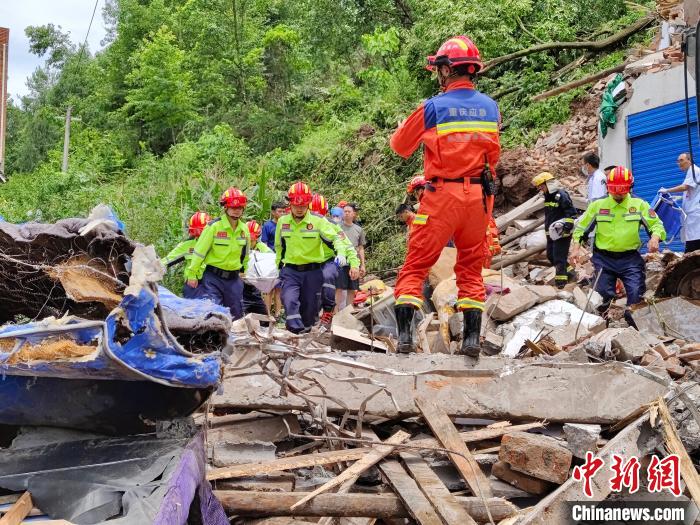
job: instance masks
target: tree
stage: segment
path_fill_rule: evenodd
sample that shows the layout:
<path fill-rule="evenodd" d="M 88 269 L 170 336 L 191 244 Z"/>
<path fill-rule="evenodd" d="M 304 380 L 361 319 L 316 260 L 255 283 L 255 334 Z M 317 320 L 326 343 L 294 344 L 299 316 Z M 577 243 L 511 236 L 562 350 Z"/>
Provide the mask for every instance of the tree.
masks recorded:
<path fill-rule="evenodd" d="M 143 136 L 149 143 L 155 152 L 162 153 L 175 142 L 187 123 L 197 119 L 192 86 L 193 80 L 192 74 L 184 68 L 185 54 L 175 43 L 175 37 L 167 26 L 163 26 L 148 39 L 144 40 L 141 47 L 130 59 L 132 69 L 126 78 L 128 88 L 124 110 L 132 121 L 136 122 L 143 130 Z"/>
<path fill-rule="evenodd" d="M 25 33 L 29 40 L 30 44 L 30 52 L 40 57 L 47 55 L 46 67 L 51 68 L 59 68 L 63 65 L 67 58 L 75 52 L 75 47 L 70 40 L 70 34 L 61 31 L 61 26 L 56 26 L 50 23 L 42 26 L 29 26 L 25 29 Z"/>

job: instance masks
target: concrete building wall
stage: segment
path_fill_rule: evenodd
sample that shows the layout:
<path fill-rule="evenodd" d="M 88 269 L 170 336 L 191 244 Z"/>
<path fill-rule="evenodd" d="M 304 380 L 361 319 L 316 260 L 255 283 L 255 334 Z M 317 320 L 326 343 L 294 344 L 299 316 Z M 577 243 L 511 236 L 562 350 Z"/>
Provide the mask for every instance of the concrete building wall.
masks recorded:
<path fill-rule="evenodd" d="M 639 76 L 631 85 L 632 95 L 618 110 L 617 115 L 618 119 L 615 128 L 609 130 L 605 138 L 599 138 L 599 152 L 601 159 L 601 167 L 612 165 L 631 165 L 631 155 L 630 148 L 627 138 L 627 116 L 682 100 L 684 96 L 684 82 L 683 65 L 653 73 L 646 73 Z M 690 96 L 694 96 L 695 90 L 695 83 L 689 74 L 688 88 Z"/>

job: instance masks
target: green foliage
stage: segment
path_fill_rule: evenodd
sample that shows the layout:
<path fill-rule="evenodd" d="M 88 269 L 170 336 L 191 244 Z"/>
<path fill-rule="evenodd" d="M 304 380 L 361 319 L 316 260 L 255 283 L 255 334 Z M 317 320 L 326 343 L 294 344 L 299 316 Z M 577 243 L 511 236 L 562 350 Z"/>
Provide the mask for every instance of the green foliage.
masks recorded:
<path fill-rule="evenodd" d="M 0 213 L 15 221 L 56 219 L 85 214 L 100 201 L 113 206 L 137 241 L 154 244 L 162 254 L 182 238 L 184 221 L 198 209 L 217 215 L 219 194 L 233 184 L 248 192 L 248 218 L 267 219 L 271 202 L 280 199 L 294 180 L 304 179 L 333 203 L 342 198 L 358 202 L 370 244 L 369 264 L 372 268 L 396 267 L 405 249 L 405 237 L 392 210 L 405 198 L 405 182 L 422 167 L 419 153 L 404 161 L 389 150 L 388 139 L 394 128 L 424 98 L 438 93 L 435 81 L 424 68 L 426 55 L 433 54 L 444 40 L 456 34 L 469 34 L 478 45 L 485 60 L 546 41 L 599 40 L 635 21 L 655 6 L 651 0 L 634 3 L 623 0 L 365 0 L 361 2 L 342 0 L 107 0 L 104 10 L 109 46 L 94 55 L 76 46 L 60 28 L 50 25 L 26 28 L 32 52 L 47 60 L 28 80 L 29 94 L 9 107 L 6 170 L 12 177 L 0 190 Z M 553 50 L 531 54 L 495 67 L 477 83 L 486 94 L 507 93 L 499 98 L 504 127 L 501 141 L 506 147 L 532 143 L 541 132 L 569 117 L 571 103 L 586 91 L 581 88 L 533 104 L 535 94 L 622 62 L 625 48 L 652 37 L 647 31 L 552 80 L 563 67 L 580 57 L 584 50 Z M 69 105 L 74 116 L 68 173 L 61 173 L 63 118 Z"/>

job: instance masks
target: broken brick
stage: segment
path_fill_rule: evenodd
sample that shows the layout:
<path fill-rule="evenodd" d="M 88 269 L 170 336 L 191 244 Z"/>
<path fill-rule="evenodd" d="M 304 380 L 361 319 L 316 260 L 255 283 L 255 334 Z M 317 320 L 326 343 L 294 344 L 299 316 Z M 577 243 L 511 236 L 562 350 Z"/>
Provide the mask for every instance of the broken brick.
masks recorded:
<path fill-rule="evenodd" d="M 499 459 L 508 463 L 513 469 L 537 478 L 559 484 L 564 483 L 568 477 L 573 454 L 556 440 L 550 437 L 523 432 L 515 432 L 503 436 L 499 455 Z"/>
<path fill-rule="evenodd" d="M 496 477 L 510 484 L 511 485 L 531 494 L 538 495 L 543 495 L 551 491 L 555 484 L 551 483 L 514 470 L 504 461 L 498 461 L 492 467 L 491 473 Z"/>

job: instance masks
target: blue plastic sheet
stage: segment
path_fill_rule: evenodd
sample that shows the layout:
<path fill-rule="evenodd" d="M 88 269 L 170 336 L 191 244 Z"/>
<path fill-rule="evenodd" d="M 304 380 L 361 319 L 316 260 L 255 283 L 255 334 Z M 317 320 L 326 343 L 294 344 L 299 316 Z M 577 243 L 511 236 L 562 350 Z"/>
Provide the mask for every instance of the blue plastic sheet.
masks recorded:
<path fill-rule="evenodd" d="M 81 345 L 95 345 L 95 353 L 82 358 L 24 362 L 12 364 L 7 363 L 12 351 L 0 352 L 0 375 L 29 375 L 46 377 L 145 380 L 154 381 L 171 386 L 195 388 L 213 387 L 219 382 L 221 371 L 221 357 L 218 353 L 196 355 L 185 351 L 163 327 L 156 310 L 160 296 L 153 290 L 145 287 L 140 289 L 138 295 L 126 295 L 119 306 L 113 310 L 103 323 L 73 319 L 66 323 L 42 321 L 20 325 L 11 325 L 0 328 L 0 336 L 7 335 L 12 340 L 22 339 L 33 345 L 55 338 L 70 339 Z M 206 316 L 213 308 L 211 303 L 178 298 L 165 290 L 161 298 L 163 308 L 169 308 L 194 316 Z"/>
<path fill-rule="evenodd" d="M 667 234 L 666 243 L 670 243 L 679 235 L 684 219 L 684 212 L 674 199 L 669 193 L 658 193 L 651 205 L 651 207 L 661 219 Z"/>

